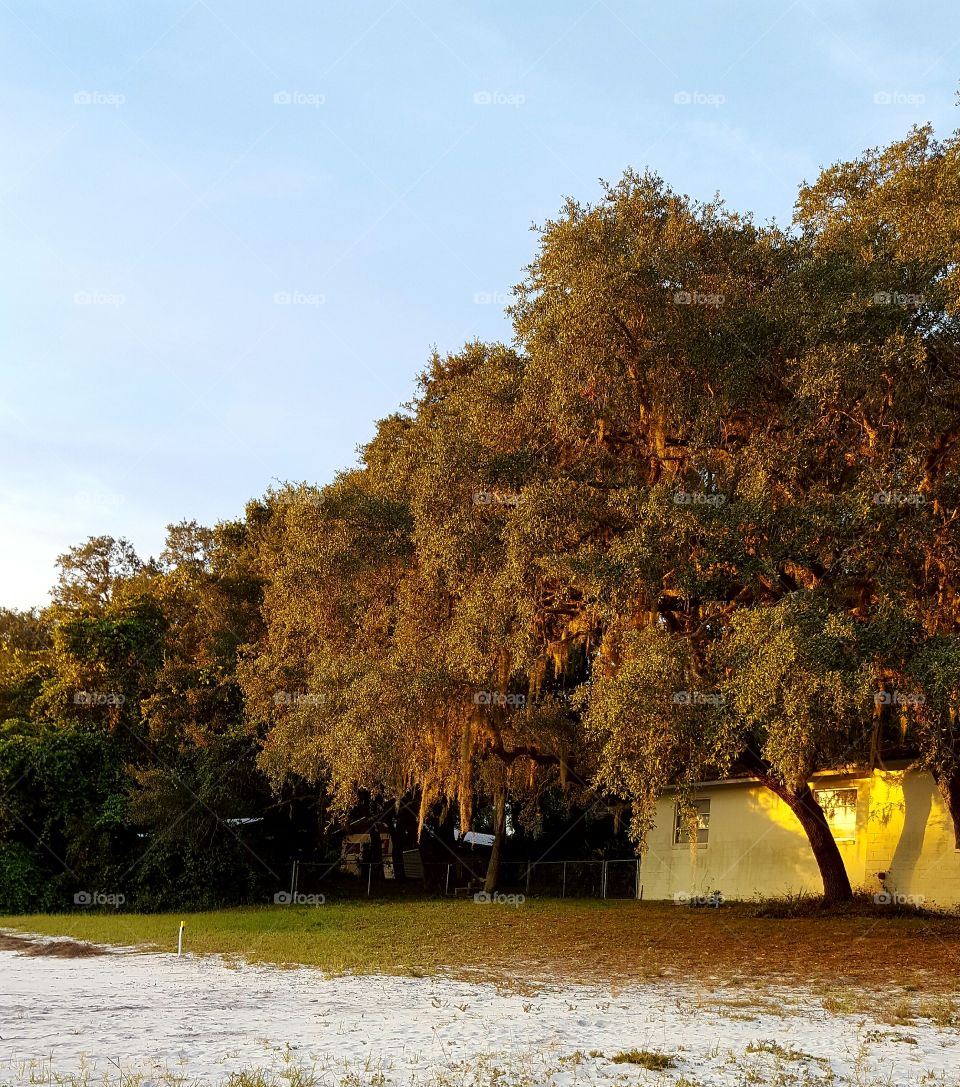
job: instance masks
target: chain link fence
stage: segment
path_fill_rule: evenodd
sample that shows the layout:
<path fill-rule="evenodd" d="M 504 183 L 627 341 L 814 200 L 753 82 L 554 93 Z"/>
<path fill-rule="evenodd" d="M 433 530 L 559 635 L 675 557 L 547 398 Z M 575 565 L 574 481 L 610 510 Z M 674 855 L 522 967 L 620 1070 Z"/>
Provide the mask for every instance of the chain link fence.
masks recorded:
<path fill-rule="evenodd" d="M 352 874 L 342 870 L 340 858 L 330 863 L 293 861 L 290 890 L 277 893 L 274 900 L 279 904 L 309 903 L 328 894 L 395 896 L 413 895 L 423 891 L 453 897 L 469 896 L 482 890 L 486 866 L 484 857 L 468 860 L 407 863 L 405 879 L 396 879 L 392 868 L 368 862 L 354 862 Z M 614 860 L 516 861 L 501 862 L 497 884 L 497 891 L 529 897 L 627 899 L 642 899 L 641 866 L 639 858 Z"/>
<path fill-rule="evenodd" d="M 498 889 L 528 896 L 594 898 L 641 898 L 640 858 L 620 860 L 579 860 L 524 862 L 506 862 L 501 864 Z"/>

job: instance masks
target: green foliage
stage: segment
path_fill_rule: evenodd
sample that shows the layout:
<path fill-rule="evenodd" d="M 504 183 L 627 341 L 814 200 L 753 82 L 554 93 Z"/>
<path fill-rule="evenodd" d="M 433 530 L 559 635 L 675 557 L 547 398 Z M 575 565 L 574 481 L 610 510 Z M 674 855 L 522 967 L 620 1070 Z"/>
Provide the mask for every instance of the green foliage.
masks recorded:
<path fill-rule="evenodd" d="M 259 583 L 247 559 L 247 529 L 228 524 L 211 531 L 189 524 L 174 526 L 160 566 L 141 563 L 125 543 L 99 538 L 65 556 L 58 600 L 41 620 L 7 612 L 0 658 L 0 705 L 17 712 L 0 723 L 0 848 L 4 861 L 0 891 L 11 910 L 72 907 L 76 893 L 109 895 L 136 909 L 252 901 L 285 884 L 289 856 L 284 843 L 277 858 L 275 801 L 256 765 L 257 740 L 247 730 L 236 672 L 239 646 L 259 630 Z"/>
<path fill-rule="evenodd" d="M 592 205 L 571 201 L 541 229 L 539 248 L 514 298 L 515 346 L 474 342 L 429 360 L 410 405 L 381 421 L 356 466 L 324 486 L 284 483 L 248 505 L 243 519 L 207 528 L 188 521 L 171 527 L 160 559 L 143 563 L 127 541 L 98 536 L 62 555 L 53 606 L 43 613 L 0 613 L 0 785 L 0 847 L 27 851 L 49 887 L 125 878 L 144 903 L 214 902 L 260 894 L 276 870 L 230 831 L 233 819 L 262 818 L 263 840 L 280 840 L 279 807 L 301 826 L 386 809 L 469 827 L 475 808 L 493 812 L 500 848 L 509 812 L 528 834 L 544 824 L 543 812 L 607 801 L 630 809 L 632 836 L 642 847 L 659 795 L 674 788 L 693 831 L 696 781 L 737 770 L 754 774 L 804 818 L 831 893 L 850 896 L 842 864 L 808 783 L 817 770 L 846 763 L 871 765 L 892 752 L 932 771 L 960 830 L 960 230 L 960 137 L 939 141 L 924 127 L 894 144 L 832 167 L 800 190 L 792 230 L 678 194 L 656 175 L 628 172 Z M 28 887 L 31 868 L 9 884 Z"/>
<path fill-rule="evenodd" d="M 673 1056 L 653 1051 L 633 1049 L 617 1053 L 609 1058 L 612 1063 L 636 1065 L 652 1071 L 661 1071 L 675 1067 L 676 1061 Z"/>
<path fill-rule="evenodd" d="M 263 763 L 277 780 L 291 774 L 327 782 L 344 810 L 364 791 L 398 799 L 419 786 L 421 809 L 455 800 L 468 823 L 475 791 L 493 803 L 504 789 L 541 791 L 573 776 L 587 787 L 631 802 L 633 837 L 643 843 L 657 795 L 673 786 L 685 807 L 697 780 L 738 767 L 755 773 L 817 823 L 819 807 L 806 782 L 818 768 L 872 762 L 885 750 L 911 752 L 960 793 L 955 648 L 960 630 L 957 537 L 960 359 L 956 319 L 956 213 L 960 203 L 956 138 L 940 143 L 922 129 L 898 144 L 831 169 L 801 191 L 791 232 L 679 195 L 655 175 L 628 173 L 594 207 L 570 201 L 541 231 L 541 245 L 511 308 L 520 351 L 474 343 L 431 362 L 408 413 L 385 421 L 358 468 L 317 494 L 317 507 L 272 499 L 265 565 L 267 634 L 242 666 L 241 683 L 267 729 Z M 293 676 L 318 702 L 270 713 L 267 698 Z M 477 689 L 524 696 L 523 710 L 469 708 Z M 899 683 L 920 689 L 902 712 L 891 691 Z M 843 866 L 827 835 L 817 860 Z"/>
<path fill-rule="evenodd" d="M 0 842 L 0 910 L 10 913 L 25 913 L 49 907 L 49 898 L 45 891 L 44 882 L 37 866 L 37 859 L 34 853 L 19 842 Z"/>

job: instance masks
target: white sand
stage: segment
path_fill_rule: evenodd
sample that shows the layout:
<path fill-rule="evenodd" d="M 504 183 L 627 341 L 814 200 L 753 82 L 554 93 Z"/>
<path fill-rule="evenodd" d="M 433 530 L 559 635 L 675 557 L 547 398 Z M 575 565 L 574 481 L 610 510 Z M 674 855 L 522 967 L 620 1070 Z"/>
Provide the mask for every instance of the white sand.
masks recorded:
<path fill-rule="evenodd" d="M 0 950 L 0 1084 L 26 1082 L 32 1061 L 49 1062 L 46 1073 L 71 1073 L 84 1066 L 117 1082 L 117 1070 L 155 1074 L 168 1069 L 212 1084 L 243 1068 L 279 1069 L 289 1059 L 318 1068 L 323 1083 L 339 1084 L 347 1071 L 363 1072 L 358 1083 L 370 1083 L 379 1069 L 390 1084 L 432 1083 L 438 1071 L 457 1071 L 453 1082 L 473 1084 L 477 1062 L 526 1070 L 534 1084 L 673 1083 L 681 1074 L 704 1086 L 776 1082 L 776 1068 L 801 1076 L 801 1084 L 825 1082 L 830 1069 L 838 1078 L 832 1083 L 918 1085 L 928 1071 L 955 1085 L 960 1074 L 960 1033 L 922 1020 L 914 1026 L 892 1027 L 863 1016 L 828 1015 L 812 995 L 795 989 L 761 990 L 655 984 L 614 993 L 597 987 L 557 986 L 530 996 L 502 992 L 493 987 L 438 978 L 346 977 L 329 979 L 316 970 L 229 965 L 218 958 L 125 952 L 80 959 L 34 957 Z M 667 1052 L 678 1057 L 674 1071 L 656 1073 L 594 1057 L 575 1064 L 561 1058 L 597 1050 L 609 1055 L 633 1048 Z M 746 1054 L 748 1044 L 769 1040 L 819 1059 L 780 1060 L 765 1053 Z M 762 998 L 763 1008 L 718 1006 L 746 995 Z M 745 1081 L 745 1069 L 760 1072 L 762 1079 Z"/>

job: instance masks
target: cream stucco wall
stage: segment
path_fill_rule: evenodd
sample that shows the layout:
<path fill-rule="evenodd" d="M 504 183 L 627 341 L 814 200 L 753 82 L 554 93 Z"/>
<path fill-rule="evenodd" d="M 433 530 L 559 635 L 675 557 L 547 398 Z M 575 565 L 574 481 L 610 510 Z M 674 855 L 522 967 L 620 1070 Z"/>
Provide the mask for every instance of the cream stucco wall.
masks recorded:
<path fill-rule="evenodd" d="M 674 804 L 672 796 L 660 799 L 640 872 L 644 898 L 664 899 L 719 891 L 729 899 L 802 892 L 821 893 L 822 883 L 806 837 L 795 815 L 770 791 L 750 781 L 704 785 L 698 795 L 710 799 L 709 842 L 694 849 L 686 842 L 673 844 Z M 927 905 L 945 907 L 960 905 L 960 853 L 955 848 L 951 819 L 929 773 L 901 770 L 861 775 L 831 775 L 816 779 L 816 788 L 858 788 L 855 841 L 838 843 L 853 887 L 922 897 Z M 886 872 L 884 884 L 877 876 Z"/>

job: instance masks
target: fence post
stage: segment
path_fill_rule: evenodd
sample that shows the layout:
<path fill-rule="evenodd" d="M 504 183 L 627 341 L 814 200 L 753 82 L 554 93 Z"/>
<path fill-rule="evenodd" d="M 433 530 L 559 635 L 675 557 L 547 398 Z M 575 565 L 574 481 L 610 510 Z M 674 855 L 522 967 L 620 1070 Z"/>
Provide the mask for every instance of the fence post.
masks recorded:
<path fill-rule="evenodd" d="M 368 864 L 368 876 L 367 893 L 367 897 L 370 897 L 371 892 L 372 874 L 373 866 L 372 862 Z"/>
<path fill-rule="evenodd" d="M 605 859 L 602 863 L 602 898 L 606 900 L 607 894 L 607 862 Z"/>
<path fill-rule="evenodd" d="M 640 869 L 640 858 L 638 857 L 636 861 L 635 895 L 636 899 L 640 900 L 641 896 Z"/>
<path fill-rule="evenodd" d="M 563 863 L 562 888 L 562 892 L 561 897 L 565 898 L 566 879 L 567 869 L 567 863 L 565 860 Z"/>
<path fill-rule="evenodd" d="M 291 876 L 289 904 L 293 904 L 296 892 L 296 867 L 297 863 L 295 859 L 292 861 L 291 872 Z"/>
<path fill-rule="evenodd" d="M 445 895 L 449 897 L 450 891 L 450 879 L 451 865 L 448 861 L 446 868 L 446 874 Z"/>
<path fill-rule="evenodd" d="M 532 868 L 533 866 L 528 863 L 526 875 L 525 892 L 526 895 L 529 896 L 530 888 L 530 881 Z"/>

